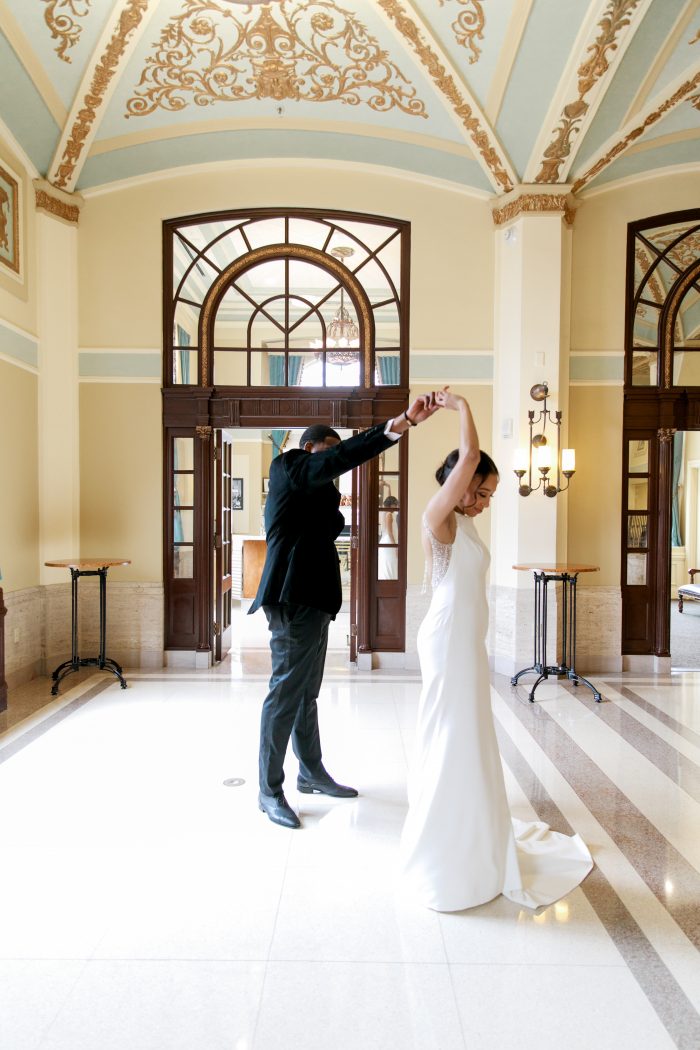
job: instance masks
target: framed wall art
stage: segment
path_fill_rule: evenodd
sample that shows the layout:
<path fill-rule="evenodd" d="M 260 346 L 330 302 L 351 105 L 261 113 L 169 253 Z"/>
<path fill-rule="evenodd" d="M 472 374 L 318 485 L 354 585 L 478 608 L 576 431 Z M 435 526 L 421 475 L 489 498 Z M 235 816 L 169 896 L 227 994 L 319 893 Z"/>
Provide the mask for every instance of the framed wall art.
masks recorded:
<path fill-rule="evenodd" d="M 237 477 L 231 477 L 231 494 L 232 510 L 237 511 L 243 510 L 244 506 L 243 487 L 243 478 Z"/>
<path fill-rule="evenodd" d="M 4 162 L 0 161 L 0 273 L 8 273 L 17 278 L 21 278 L 20 255 L 20 185 L 19 178 L 8 168 Z"/>

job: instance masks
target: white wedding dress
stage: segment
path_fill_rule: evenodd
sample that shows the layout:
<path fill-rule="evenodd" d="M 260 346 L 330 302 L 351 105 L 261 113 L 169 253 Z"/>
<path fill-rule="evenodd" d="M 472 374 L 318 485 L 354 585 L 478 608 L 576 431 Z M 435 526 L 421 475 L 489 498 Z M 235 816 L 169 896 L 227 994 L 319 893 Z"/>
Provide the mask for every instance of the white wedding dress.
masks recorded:
<path fill-rule="evenodd" d="M 415 896 L 425 905 L 438 911 L 456 911 L 477 906 L 503 894 L 520 905 L 535 908 L 553 903 L 574 889 L 592 869 L 590 853 L 578 835 L 571 837 L 551 831 L 546 824 L 518 822 L 510 816 L 491 707 L 489 670 L 485 643 L 488 625 L 485 579 L 490 557 L 469 517 L 458 515 L 455 542 L 444 546 L 429 533 L 433 555 L 431 604 L 417 635 L 423 684 L 417 723 L 415 767 L 409 780 L 409 810 L 401 838 L 402 873 Z"/>

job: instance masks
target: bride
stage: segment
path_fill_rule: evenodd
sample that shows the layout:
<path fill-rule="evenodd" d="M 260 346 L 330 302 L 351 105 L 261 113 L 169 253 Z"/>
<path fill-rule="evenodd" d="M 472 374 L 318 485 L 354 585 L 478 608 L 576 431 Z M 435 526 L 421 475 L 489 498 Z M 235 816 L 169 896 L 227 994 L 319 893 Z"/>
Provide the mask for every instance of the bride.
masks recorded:
<path fill-rule="evenodd" d="M 436 393 L 437 404 L 460 414 L 460 448 L 450 453 L 435 475 L 441 487 L 429 502 L 423 516 L 423 540 L 433 591 L 430 607 L 417 635 L 423 684 L 418 713 L 415 769 L 409 785 L 409 809 L 401 840 L 402 867 L 407 882 L 422 904 L 439 911 L 456 911 L 481 905 L 502 893 L 519 904 L 534 908 L 552 903 L 573 890 L 592 869 L 591 855 L 578 835 L 570 837 L 552 831 L 544 824 L 511 820 L 491 707 L 489 671 L 485 643 L 488 625 L 488 608 L 484 583 L 490 558 L 476 531 L 473 519 L 487 509 L 499 483 L 498 470 L 489 456 L 481 451 L 470 408 L 465 399 L 446 390 Z"/>

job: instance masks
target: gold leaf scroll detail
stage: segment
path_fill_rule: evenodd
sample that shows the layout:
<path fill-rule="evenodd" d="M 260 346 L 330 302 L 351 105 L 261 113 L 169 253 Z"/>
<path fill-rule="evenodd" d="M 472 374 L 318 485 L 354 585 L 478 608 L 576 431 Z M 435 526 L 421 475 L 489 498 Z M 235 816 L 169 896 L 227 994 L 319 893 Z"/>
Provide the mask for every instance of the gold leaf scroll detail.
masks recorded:
<path fill-rule="evenodd" d="M 75 205 L 71 205 L 53 196 L 42 190 L 36 190 L 35 195 L 35 204 L 36 208 L 57 216 L 71 223 L 77 224 L 79 220 L 80 209 Z"/>
<path fill-rule="evenodd" d="M 644 134 L 646 130 L 664 116 L 671 109 L 688 96 L 700 83 L 700 71 L 691 79 L 686 81 L 654 111 L 647 116 L 642 123 L 638 125 L 620 140 L 573 184 L 571 192 L 576 193 L 603 169 L 627 149 L 629 145 Z"/>
<path fill-rule="evenodd" d="M 503 161 L 487 132 L 473 112 L 472 108 L 464 99 L 457 87 L 452 76 L 448 74 L 436 55 L 424 41 L 417 26 L 406 14 L 396 0 L 379 0 L 380 5 L 393 20 L 402 34 L 409 42 L 441 92 L 447 98 L 496 181 L 505 193 L 513 189 L 513 184 L 504 166 Z"/>
<path fill-rule="evenodd" d="M 560 170 L 571 150 L 571 142 L 574 132 L 579 133 L 582 121 L 589 108 L 589 104 L 583 100 L 600 78 L 604 76 L 609 67 L 608 53 L 617 49 L 617 37 L 621 29 L 629 25 L 634 9 L 640 0 L 610 0 L 607 10 L 598 25 L 600 31 L 596 41 L 586 49 L 590 56 L 578 69 L 578 98 L 564 107 L 558 126 L 554 130 L 555 137 L 545 151 L 541 169 L 535 179 L 536 183 L 557 183 Z"/>
<path fill-rule="evenodd" d="M 56 52 L 63 61 L 71 64 L 72 58 L 65 53 L 78 42 L 83 28 L 76 20 L 87 16 L 93 0 L 43 0 L 47 5 L 44 15 L 44 19 L 51 33 L 51 38 L 59 41 Z"/>
<path fill-rule="evenodd" d="M 149 4 L 149 0 L 127 0 L 126 6 L 120 15 L 118 24 L 103 55 L 93 72 L 89 92 L 83 97 L 83 107 L 79 110 L 63 152 L 63 157 L 52 183 L 59 188 L 65 188 L 71 180 L 77 163 L 96 116 L 97 109 L 101 106 L 105 93 L 128 43 L 128 39 L 139 26 Z"/>
<path fill-rule="evenodd" d="M 386 112 L 395 107 L 410 115 L 428 117 L 424 104 L 416 95 L 416 91 L 355 16 L 329 0 L 291 3 L 286 0 L 262 4 L 256 17 L 244 22 L 214 0 L 185 0 L 186 11 L 172 18 L 163 31 L 154 55 L 148 58 L 134 96 L 127 101 L 127 116 L 145 116 L 160 108 L 174 112 L 184 109 L 191 100 L 200 107 L 223 101 L 241 101 L 253 99 L 294 100 L 317 102 L 337 101 L 349 105 L 365 104 L 375 111 Z"/>
<path fill-rule="evenodd" d="M 474 64 L 482 53 L 476 43 L 477 40 L 483 40 L 485 23 L 485 17 L 481 0 L 457 0 L 461 5 L 468 5 L 469 9 L 461 11 L 451 27 L 458 43 L 462 47 L 469 48 L 472 53 L 469 57 L 469 64 Z M 440 3 L 443 7 L 446 0 L 440 0 Z"/>
<path fill-rule="evenodd" d="M 521 213 L 531 213 L 536 212 L 543 213 L 560 212 L 568 225 L 573 225 L 574 214 L 568 192 L 559 194 L 524 194 L 502 206 L 492 210 L 492 214 L 494 225 L 498 226 L 510 221 Z"/>
<path fill-rule="evenodd" d="M 693 107 L 700 111 L 700 93 L 690 98 L 690 102 Z M 689 41 L 690 45 L 697 43 L 700 39 L 700 29 L 695 37 Z"/>

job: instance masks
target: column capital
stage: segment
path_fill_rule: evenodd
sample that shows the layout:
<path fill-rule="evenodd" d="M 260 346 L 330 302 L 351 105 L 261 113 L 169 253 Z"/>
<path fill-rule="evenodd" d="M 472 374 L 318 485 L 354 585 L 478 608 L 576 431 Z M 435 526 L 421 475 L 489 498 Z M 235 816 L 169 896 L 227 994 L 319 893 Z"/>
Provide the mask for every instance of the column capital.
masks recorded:
<path fill-rule="evenodd" d="M 45 179 L 34 179 L 33 184 L 35 192 L 35 206 L 37 210 L 43 211 L 66 222 L 76 225 L 78 224 L 80 211 L 85 199 L 79 194 L 65 192 L 57 188 Z"/>
<path fill-rule="evenodd" d="M 552 187 L 535 184 L 521 184 L 507 194 L 500 196 L 493 202 L 492 211 L 494 225 L 498 227 L 507 223 L 524 214 L 547 215 L 560 214 L 568 225 L 573 225 L 576 203 L 569 185 L 561 185 L 555 193 Z"/>

